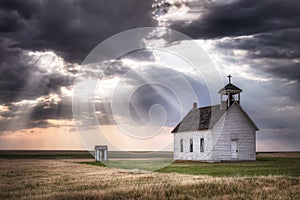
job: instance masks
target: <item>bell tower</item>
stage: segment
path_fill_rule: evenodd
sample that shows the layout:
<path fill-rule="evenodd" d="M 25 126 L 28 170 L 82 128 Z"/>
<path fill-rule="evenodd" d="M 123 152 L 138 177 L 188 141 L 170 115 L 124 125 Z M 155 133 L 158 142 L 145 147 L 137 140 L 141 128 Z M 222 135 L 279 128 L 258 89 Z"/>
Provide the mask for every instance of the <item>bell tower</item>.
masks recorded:
<path fill-rule="evenodd" d="M 230 75 L 228 75 L 229 83 L 217 93 L 221 94 L 220 95 L 221 105 L 221 109 L 227 109 L 235 102 L 240 103 L 240 94 L 242 91 L 242 90 L 231 83 L 231 80 L 232 76 Z"/>

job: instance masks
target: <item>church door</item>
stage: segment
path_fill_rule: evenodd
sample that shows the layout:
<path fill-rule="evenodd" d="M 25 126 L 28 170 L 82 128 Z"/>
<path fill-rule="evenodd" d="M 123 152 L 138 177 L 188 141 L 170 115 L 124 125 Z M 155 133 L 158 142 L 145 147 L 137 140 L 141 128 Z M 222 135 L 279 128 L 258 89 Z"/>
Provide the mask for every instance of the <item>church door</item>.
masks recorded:
<path fill-rule="evenodd" d="M 231 158 L 233 159 L 237 159 L 238 157 L 238 149 L 237 140 L 231 140 Z"/>

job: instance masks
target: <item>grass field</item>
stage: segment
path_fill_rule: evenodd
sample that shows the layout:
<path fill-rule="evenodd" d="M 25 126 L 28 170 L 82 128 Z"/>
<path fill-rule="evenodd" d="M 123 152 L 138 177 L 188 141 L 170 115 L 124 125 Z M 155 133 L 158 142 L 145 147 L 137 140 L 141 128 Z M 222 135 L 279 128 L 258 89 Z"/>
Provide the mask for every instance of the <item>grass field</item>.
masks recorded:
<path fill-rule="evenodd" d="M 231 162 L 209 163 L 198 162 L 184 161 L 178 161 L 171 163 L 171 160 L 167 159 L 137 160 L 111 160 L 104 163 L 109 167 L 125 169 L 138 169 L 147 170 L 166 173 L 176 173 L 196 175 L 224 176 L 265 176 L 272 175 L 295 176 L 300 176 L 300 153 L 274 153 L 272 154 L 258 154 L 256 162 Z M 83 162 L 83 164 L 97 165 L 106 166 L 101 163 L 92 161 L 88 162 Z"/>
<path fill-rule="evenodd" d="M 64 159 L 73 158 L 85 158 L 89 159 L 93 158 L 91 154 L 87 151 L 37 151 L 23 150 L 25 151 L 17 150 L 4 150 L 0 151 L 0 158 L 4 158 L 21 159 Z"/>
<path fill-rule="evenodd" d="M 174 163 L 167 167 L 159 170 L 165 173 L 153 172 L 147 172 L 139 170 L 123 170 L 106 167 L 97 164 L 90 158 L 79 158 L 75 155 L 71 160 L 68 153 L 67 159 L 60 157 L 57 159 L 47 157 L 47 159 L 35 158 L 4 158 L 4 155 L 0 160 L 0 199 L 300 199 L 300 184 L 299 169 L 296 169 L 299 164 L 300 154 L 287 154 L 281 155 L 277 154 L 259 155 L 257 162 L 245 163 L 192 163 L 190 162 Z M 270 174 L 284 174 L 282 175 L 268 175 Z M 177 171 L 181 173 L 172 173 Z"/>
<path fill-rule="evenodd" d="M 187 162 L 176 162 L 164 168 L 157 170 L 159 172 L 165 172 L 169 173 L 172 172 L 188 174 L 199 175 L 222 176 L 264 176 L 273 175 L 296 176 L 300 176 L 300 158 L 282 157 L 258 157 L 256 162 L 235 162 L 209 163 Z"/>
<path fill-rule="evenodd" d="M 83 164 L 97 165 L 111 167 L 111 168 L 128 169 L 137 169 L 149 171 L 155 171 L 159 170 L 159 169 L 169 165 L 172 161 L 171 159 L 153 159 L 149 160 L 149 159 L 142 160 L 138 159 L 139 160 L 134 160 L 130 159 L 132 160 L 111 160 L 104 163 L 106 164 L 104 164 L 97 162 L 92 161 L 88 162 L 83 162 Z"/>

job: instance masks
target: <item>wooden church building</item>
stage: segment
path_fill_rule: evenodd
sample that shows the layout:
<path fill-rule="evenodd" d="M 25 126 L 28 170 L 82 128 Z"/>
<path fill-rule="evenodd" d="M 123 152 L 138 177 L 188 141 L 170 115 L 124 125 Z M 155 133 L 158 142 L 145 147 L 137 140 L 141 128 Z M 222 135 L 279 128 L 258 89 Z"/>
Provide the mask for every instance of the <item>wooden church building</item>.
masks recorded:
<path fill-rule="evenodd" d="M 219 91 L 221 103 L 218 105 L 209 106 L 198 108 L 196 103 L 193 104 L 193 108 L 189 112 L 175 128 L 172 132 L 174 135 L 174 160 L 187 160 L 213 162 L 226 161 L 251 161 L 256 160 L 256 132 L 258 128 L 253 121 L 241 106 L 240 103 L 240 94 L 242 90 L 231 83 L 231 77 L 229 74 L 229 83 Z"/>

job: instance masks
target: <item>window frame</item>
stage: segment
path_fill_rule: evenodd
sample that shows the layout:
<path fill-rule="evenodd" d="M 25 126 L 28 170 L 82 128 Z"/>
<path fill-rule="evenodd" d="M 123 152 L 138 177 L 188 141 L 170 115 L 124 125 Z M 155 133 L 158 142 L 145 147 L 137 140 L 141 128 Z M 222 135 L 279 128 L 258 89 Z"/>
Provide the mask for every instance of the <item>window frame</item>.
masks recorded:
<path fill-rule="evenodd" d="M 180 139 L 180 152 L 183 152 L 183 139 Z"/>
<path fill-rule="evenodd" d="M 200 138 L 200 151 L 201 153 L 204 152 L 204 138 Z"/>
<path fill-rule="evenodd" d="M 192 154 L 193 150 L 193 138 L 190 138 L 190 151 Z"/>

